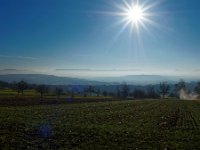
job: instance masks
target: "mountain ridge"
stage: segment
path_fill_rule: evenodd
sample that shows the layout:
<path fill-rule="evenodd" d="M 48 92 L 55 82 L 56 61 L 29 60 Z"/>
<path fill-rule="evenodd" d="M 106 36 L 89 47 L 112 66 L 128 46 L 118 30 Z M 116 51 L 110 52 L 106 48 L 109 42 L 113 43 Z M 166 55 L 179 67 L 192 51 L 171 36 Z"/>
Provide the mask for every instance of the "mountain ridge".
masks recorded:
<path fill-rule="evenodd" d="M 180 77 L 176 76 L 172 76 L 152 75 L 131 75 L 116 77 L 95 77 L 87 78 L 67 77 L 61 77 L 53 75 L 39 74 L 3 74 L 5 75 L 0 75 L 0 79 L 1 81 L 12 82 L 16 81 L 17 82 L 23 80 L 30 83 L 37 84 L 57 85 L 97 85 L 116 84 L 120 84 L 124 82 L 125 82 L 128 84 L 142 85 L 153 84 L 157 84 L 161 82 L 165 82 L 172 83 L 176 82 L 182 78 Z M 193 81 L 191 80 L 193 79 L 189 80 L 187 81 Z"/>
<path fill-rule="evenodd" d="M 54 75 L 36 74 L 8 74 L 4 75 L 0 75 L 0 80 L 8 82 L 18 82 L 22 80 L 23 80 L 29 83 L 38 84 L 56 85 L 71 85 L 69 84 L 76 85 L 81 85 L 96 84 L 94 85 L 102 84 L 101 82 L 95 81 L 91 81 L 86 79 L 82 79 L 70 77 L 59 77 Z"/>

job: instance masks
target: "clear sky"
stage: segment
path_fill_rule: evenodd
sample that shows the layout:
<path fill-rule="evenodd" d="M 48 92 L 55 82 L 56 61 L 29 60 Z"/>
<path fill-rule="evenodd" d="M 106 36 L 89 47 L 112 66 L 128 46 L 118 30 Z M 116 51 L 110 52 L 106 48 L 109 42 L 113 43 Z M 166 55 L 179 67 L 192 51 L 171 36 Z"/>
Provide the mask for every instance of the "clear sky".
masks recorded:
<path fill-rule="evenodd" d="M 121 0 L 25 0 L 0 0 L 0 73 L 7 73 L 11 72 L 18 73 L 43 73 L 64 76 L 113 76 L 137 74 L 188 75 L 200 75 L 199 57 L 200 55 L 200 0 L 157 0 L 158 4 L 154 0 L 139 0 L 139 3 L 148 5 L 157 4 L 147 11 L 153 14 L 150 18 L 157 26 L 146 23 L 147 31 L 141 25 L 140 29 L 139 38 L 135 36 L 136 31 L 130 32 L 132 25 L 128 25 L 122 32 L 123 24 L 118 23 L 125 18 L 121 16 L 113 15 L 112 12 L 120 12 L 118 5 L 124 5 Z M 131 3 L 131 0 L 127 0 L 127 3 Z"/>

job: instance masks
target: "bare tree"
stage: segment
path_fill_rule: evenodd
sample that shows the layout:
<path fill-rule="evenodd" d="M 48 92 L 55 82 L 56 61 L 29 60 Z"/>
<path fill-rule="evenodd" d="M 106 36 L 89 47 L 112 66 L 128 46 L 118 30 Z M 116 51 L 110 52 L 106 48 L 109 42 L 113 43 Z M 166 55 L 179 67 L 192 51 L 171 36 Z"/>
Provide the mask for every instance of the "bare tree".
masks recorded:
<path fill-rule="evenodd" d="M 132 92 L 134 93 L 132 94 L 135 99 L 141 99 L 145 98 L 146 94 L 145 96 L 145 91 L 141 89 L 136 89 Z"/>
<path fill-rule="evenodd" d="M 165 82 L 161 82 L 160 85 L 159 89 L 160 87 L 160 93 L 162 96 L 162 98 L 166 98 L 164 97 L 168 94 L 170 90 L 170 86 Z"/>
<path fill-rule="evenodd" d="M 117 88 L 116 94 L 117 98 L 120 98 L 121 96 L 121 92 L 119 88 Z"/>
<path fill-rule="evenodd" d="M 109 94 L 108 93 L 107 91 L 103 91 L 102 95 L 103 93 L 103 97 L 104 95 L 105 97 Z"/>
<path fill-rule="evenodd" d="M 90 96 L 92 96 L 92 92 L 93 94 L 94 92 L 95 91 L 93 86 L 90 85 L 87 90 L 89 92 Z"/>
<path fill-rule="evenodd" d="M 122 86 L 122 91 L 121 92 L 122 98 L 127 98 L 129 95 L 129 88 L 127 84 L 125 82 Z"/>
<path fill-rule="evenodd" d="M 88 91 L 86 87 L 83 92 L 84 97 L 87 97 L 87 91 Z"/>
<path fill-rule="evenodd" d="M 174 89 L 175 93 L 174 91 L 176 97 L 180 97 L 179 96 L 181 90 L 187 91 L 186 84 L 184 80 L 182 78 L 179 82 L 174 85 Z"/>
<path fill-rule="evenodd" d="M 63 89 L 61 88 L 57 88 L 56 87 L 55 92 L 57 96 L 57 98 L 61 98 L 60 97 L 63 93 Z"/>
<path fill-rule="evenodd" d="M 99 98 L 101 92 L 99 88 L 98 87 L 95 91 L 95 92 Z"/>
<path fill-rule="evenodd" d="M 24 93 L 24 90 L 27 89 L 28 85 L 25 81 L 21 81 L 17 83 L 17 90 L 19 94 L 21 91 L 21 95 L 25 94 Z"/>
<path fill-rule="evenodd" d="M 45 85 L 38 85 L 36 89 L 36 91 L 40 93 L 41 98 L 43 98 L 44 93 L 47 93 L 48 91 L 48 87 Z"/>
<path fill-rule="evenodd" d="M 186 84 L 184 80 L 182 79 L 176 84 L 175 85 L 175 91 L 178 92 L 182 89 L 185 90 L 186 90 Z"/>
<path fill-rule="evenodd" d="M 198 94 L 200 94 L 200 83 L 199 81 L 195 87 L 194 91 Z"/>
<path fill-rule="evenodd" d="M 146 97 L 149 98 L 158 98 L 158 95 L 155 90 L 154 86 L 151 85 L 147 87 Z"/>

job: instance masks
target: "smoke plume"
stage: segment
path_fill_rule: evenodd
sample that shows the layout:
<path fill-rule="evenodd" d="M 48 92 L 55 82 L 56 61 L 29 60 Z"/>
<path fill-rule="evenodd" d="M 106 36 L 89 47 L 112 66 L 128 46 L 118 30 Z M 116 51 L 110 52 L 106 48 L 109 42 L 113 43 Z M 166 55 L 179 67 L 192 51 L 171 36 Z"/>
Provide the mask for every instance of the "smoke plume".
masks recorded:
<path fill-rule="evenodd" d="M 180 98 L 180 99 L 185 100 L 197 100 L 199 97 L 199 95 L 195 93 L 194 92 L 190 93 L 187 91 L 183 89 L 180 90 L 180 96 L 179 94 Z"/>

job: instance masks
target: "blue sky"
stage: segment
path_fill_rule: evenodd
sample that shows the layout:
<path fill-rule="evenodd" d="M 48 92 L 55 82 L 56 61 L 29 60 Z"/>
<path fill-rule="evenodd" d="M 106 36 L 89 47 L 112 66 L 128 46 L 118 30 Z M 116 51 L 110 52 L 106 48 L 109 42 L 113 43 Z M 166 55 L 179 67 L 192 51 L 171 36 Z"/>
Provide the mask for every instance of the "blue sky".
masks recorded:
<path fill-rule="evenodd" d="M 119 35 L 124 24 L 116 24 L 124 18 L 117 16 L 108 14 L 105 12 L 119 12 L 121 11 L 115 4 L 123 5 L 122 1 L 106 0 L 25 0 L 0 0 L 0 73 L 40 73 L 53 74 L 63 76 L 113 76 L 137 74 L 185 75 L 196 76 L 200 75 L 199 59 L 200 53 L 200 17 L 199 0 L 163 0 L 148 11 L 155 14 L 150 19 L 159 26 L 146 25 L 149 32 L 140 27 L 140 40 L 134 37 L 135 31 L 130 34 L 131 25 L 129 26 Z M 156 0 L 148 0 L 146 5 L 151 5 Z M 141 4 L 145 2 L 144 0 L 139 0 Z M 128 4 L 132 0 L 127 0 Z"/>

